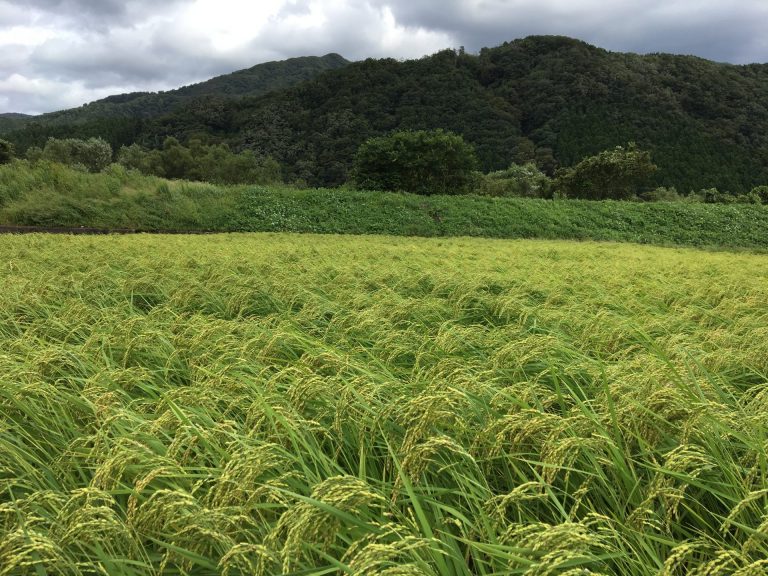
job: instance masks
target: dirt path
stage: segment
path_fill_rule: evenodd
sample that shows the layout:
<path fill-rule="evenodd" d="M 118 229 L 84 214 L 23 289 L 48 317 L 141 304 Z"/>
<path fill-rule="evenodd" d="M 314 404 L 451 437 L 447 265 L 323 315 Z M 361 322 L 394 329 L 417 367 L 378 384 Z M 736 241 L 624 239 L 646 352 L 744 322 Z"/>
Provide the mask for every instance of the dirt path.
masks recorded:
<path fill-rule="evenodd" d="M 37 233 L 60 234 L 95 235 L 122 234 L 138 234 L 142 233 L 151 234 L 192 234 L 196 235 L 207 234 L 222 233 L 215 231 L 185 230 L 155 230 L 121 229 L 109 229 L 86 227 L 48 227 L 24 226 L 0 225 L 0 234 L 22 234 Z"/>

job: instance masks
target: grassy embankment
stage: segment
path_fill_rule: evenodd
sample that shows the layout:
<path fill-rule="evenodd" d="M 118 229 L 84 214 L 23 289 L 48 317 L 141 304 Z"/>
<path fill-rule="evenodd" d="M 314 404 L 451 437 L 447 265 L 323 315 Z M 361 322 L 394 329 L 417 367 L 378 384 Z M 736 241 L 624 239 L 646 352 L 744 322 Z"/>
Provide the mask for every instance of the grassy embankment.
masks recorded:
<path fill-rule="evenodd" d="M 150 230 L 277 231 L 292 232 L 434 236 L 472 236 L 500 238 L 594 239 L 657 244 L 757 248 L 768 248 L 768 207 L 745 205 L 712 205 L 681 203 L 648 203 L 529 200 L 462 196 L 421 197 L 412 195 L 341 190 L 297 190 L 284 187 L 220 187 L 196 183 L 173 182 L 126 173 L 119 169 L 94 176 L 55 165 L 18 163 L 0 168 L 0 224 L 44 226 L 77 226 Z"/>
<path fill-rule="evenodd" d="M 487 575 L 506 574 L 759 576 L 768 568 L 768 315 L 768 257 L 608 244 L 526 241 L 310 236 L 260 234 L 204 237 L 162 236 L 100 237 L 5 236 L 0 243 L 0 574 L 220 574 Z"/>

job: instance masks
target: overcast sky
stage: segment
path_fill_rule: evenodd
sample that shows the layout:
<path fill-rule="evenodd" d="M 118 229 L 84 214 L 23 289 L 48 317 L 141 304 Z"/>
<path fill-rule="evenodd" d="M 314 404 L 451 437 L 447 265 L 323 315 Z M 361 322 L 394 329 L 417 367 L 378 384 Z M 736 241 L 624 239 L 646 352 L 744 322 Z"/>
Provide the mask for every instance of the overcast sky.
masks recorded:
<path fill-rule="evenodd" d="M 768 0 L 480 0 L 0 0 L 0 112 L 38 113 L 68 108 L 115 93 L 166 90 L 264 62 L 302 55 L 322 55 L 334 51 L 352 60 L 374 57 L 414 58 L 445 48 L 464 46 L 470 51 L 533 34 L 560 34 L 575 37 L 614 51 L 686 53 L 730 63 L 768 62 Z"/>

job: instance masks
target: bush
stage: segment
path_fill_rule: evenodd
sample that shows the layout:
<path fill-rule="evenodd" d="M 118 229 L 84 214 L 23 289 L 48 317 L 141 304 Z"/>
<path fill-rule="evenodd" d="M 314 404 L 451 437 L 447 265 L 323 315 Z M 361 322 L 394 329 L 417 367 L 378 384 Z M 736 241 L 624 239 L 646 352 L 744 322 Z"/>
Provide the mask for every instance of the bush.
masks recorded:
<path fill-rule="evenodd" d="M 692 195 L 700 201 L 709 204 L 728 204 L 736 202 L 736 197 L 727 192 L 722 192 L 713 187 L 713 188 L 699 190 L 699 191 Z"/>
<path fill-rule="evenodd" d="M 513 163 L 508 169 L 490 173 L 481 177 L 477 190 L 480 194 L 493 196 L 508 197 L 552 198 L 551 180 L 532 161 L 522 165 Z"/>
<path fill-rule="evenodd" d="M 85 140 L 72 138 L 64 139 L 49 138 L 42 152 L 41 159 L 57 162 L 68 166 L 85 170 L 92 173 L 96 173 L 101 171 L 111 164 L 112 158 L 112 148 L 106 141 L 100 138 L 92 138 Z"/>
<path fill-rule="evenodd" d="M 558 172 L 556 184 L 557 188 L 569 197 L 593 200 L 602 200 L 607 199 L 622 200 L 629 199 L 636 195 L 640 187 L 658 168 L 651 161 L 649 152 L 639 150 L 633 143 L 626 148 L 619 146 L 584 159 L 575 166 Z"/>
<path fill-rule="evenodd" d="M 5 140 L 0 139 L 0 164 L 6 164 L 11 162 L 15 155 L 14 149 L 13 145 L 9 142 Z"/>
<path fill-rule="evenodd" d="M 749 195 L 754 195 L 758 197 L 762 204 L 768 204 L 768 185 L 762 185 L 754 187 L 751 191 Z"/>
<path fill-rule="evenodd" d="M 33 163 L 37 162 L 41 160 L 43 156 L 43 149 L 37 146 L 32 146 L 27 149 L 25 156 L 27 160 Z"/>
<path fill-rule="evenodd" d="M 271 157 L 258 156 L 251 149 L 235 154 L 225 145 L 204 145 L 198 140 L 191 141 L 189 147 L 182 145 L 174 138 L 167 138 L 162 150 L 148 150 L 136 144 L 121 147 L 118 157 L 118 162 L 127 168 L 138 170 L 144 174 L 172 178 L 203 181 L 219 184 L 264 184 L 281 182 L 281 165 Z"/>
<path fill-rule="evenodd" d="M 657 187 L 655 189 L 641 193 L 639 196 L 641 200 L 651 202 L 675 202 L 683 200 L 675 187 Z"/>
<path fill-rule="evenodd" d="M 128 169 L 137 170 L 143 174 L 162 176 L 163 171 L 160 159 L 160 153 L 155 150 L 150 151 L 137 144 L 133 144 L 129 146 L 122 146 L 118 153 L 117 159 L 118 163 Z"/>
<path fill-rule="evenodd" d="M 442 194 L 459 194 L 472 192 L 473 172 L 477 163 L 473 147 L 465 142 L 461 136 L 440 130 L 430 131 L 399 131 L 383 137 L 372 138 L 360 146 L 354 160 L 353 176 L 356 188 L 392 191 L 404 191 L 423 195 Z"/>

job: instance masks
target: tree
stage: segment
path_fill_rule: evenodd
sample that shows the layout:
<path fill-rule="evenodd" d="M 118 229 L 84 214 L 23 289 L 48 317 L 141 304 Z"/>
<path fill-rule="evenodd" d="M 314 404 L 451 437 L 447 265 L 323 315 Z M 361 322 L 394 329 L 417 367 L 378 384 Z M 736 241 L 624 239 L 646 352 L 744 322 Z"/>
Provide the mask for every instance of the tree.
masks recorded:
<path fill-rule="evenodd" d="M 638 150 L 633 142 L 626 148 L 619 146 L 611 150 L 606 150 L 596 155 L 584 159 L 575 166 L 560 171 L 557 176 L 557 188 L 570 197 L 596 200 L 613 199 L 617 200 L 628 199 L 636 195 L 640 187 L 658 168 L 652 163 L 649 152 Z"/>
<path fill-rule="evenodd" d="M 74 140 L 72 155 L 75 160 L 86 167 L 89 172 L 95 173 L 100 172 L 112 163 L 112 149 L 110 144 L 101 138 L 90 138 L 87 140 Z"/>
<path fill-rule="evenodd" d="M 372 138 L 360 146 L 354 160 L 353 177 L 357 188 L 410 192 L 423 195 L 440 194 L 459 194 L 469 192 L 473 181 L 473 171 L 477 164 L 473 147 L 465 142 L 461 136 L 441 130 L 427 131 L 409 131 L 396 131 L 388 136 Z"/>
<path fill-rule="evenodd" d="M 14 149 L 13 145 L 9 142 L 5 140 L 0 139 L 0 165 L 10 163 L 14 156 Z"/>
<path fill-rule="evenodd" d="M 49 138 L 41 155 L 42 159 L 60 163 L 74 167 L 79 167 L 90 172 L 100 172 L 110 164 L 112 159 L 112 148 L 106 141 L 100 138 L 91 138 L 86 140 L 71 138 L 63 139 Z"/>
<path fill-rule="evenodd" d="M 178 179 L 184 179 L 194 167 L 195 162 L 189 149 L 181 145 L 177 139 L 173 137 L 167 137 L 164 142 L 160 158 L 162 168 L 163 176 L 167 178 Z"/>

